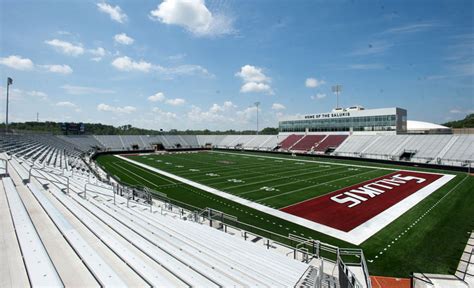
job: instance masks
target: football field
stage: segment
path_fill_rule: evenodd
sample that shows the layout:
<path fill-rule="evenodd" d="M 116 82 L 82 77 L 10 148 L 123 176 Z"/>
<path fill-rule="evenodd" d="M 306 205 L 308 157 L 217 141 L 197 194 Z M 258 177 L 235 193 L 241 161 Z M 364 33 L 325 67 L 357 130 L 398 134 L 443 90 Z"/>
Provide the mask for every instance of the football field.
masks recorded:
<path fill-rule="evenodd" d="M 418 270 L 411 266 L 403 269 L 387 268 L 392 264 L 402 260 L 401 256 L 415 248 L 404 245 L 397 245 L 401 238 L 406 238 L 412 229 L 420 231 L 435 229 L 445 217 L 438 219 L 430 212 L 438 205 L 445 204 L 445 198 L 452 197 L 457 190 L 466 193 L 466 182 L 472 183 L 472 177 L 463 177 L 437 171 L 411 171 L 392 165 L 384 165 L 362 162 L 306 157 L 294 157 L 264 153 L 248 153 L 220 151 L 159 154 L 129 155 L 124 158 L 109 155 L 100 157 L 98 161 L 106 170 L 127 184 L 147 186 L 158 192 L 165 193 L 169 198 L 203 208 L 210 207 L 235 216 L 241 221 L 281 235 L 294 234 L 305 237 L 309 237 L 342 247 L 358 246 L 364 248 L 370 268 L 379 274 L 401 275 Z M 421 256 L 414 264 L 437 268 L 438 272 L 453 268 L 456 255 L 461 252 L 454 249 L 437 250 L 451 258 L 434 265 Z M 461 218 L 455 225 L 469 226 L 471 222 Z M 456 212 L 448 210 L 440 213 L 449 217 Z M 474 210 L 468 207 L 463 207 L 457 214 Z M 432 242 L 447 241 L 449 234 L 444 236 Z M 415 236 L 424 240 L 429 243 L 423 234 Z M 464 238 L 458 232 L 454 238 Z M 441 236 L 446 232 L 438 231 Z M 352 239 L 361 240 L 352 243 Z"/>

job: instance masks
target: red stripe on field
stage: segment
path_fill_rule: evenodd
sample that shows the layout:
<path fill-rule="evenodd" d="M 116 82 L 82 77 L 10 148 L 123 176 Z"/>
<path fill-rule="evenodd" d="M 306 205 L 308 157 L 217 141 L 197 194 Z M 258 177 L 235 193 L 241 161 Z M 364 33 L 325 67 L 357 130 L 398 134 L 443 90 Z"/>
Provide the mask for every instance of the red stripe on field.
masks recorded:
<path fill-rule="evenodd" d="M 323 196 L 313 198 L 297 204 L 283 208 L 281 211 L 301 217 L 333 228 L 347 232 L 364 223 L 409 196 L 430 184 L 444 175 L 407 171 L 399 171 L 390 174 L 341 189 Z M 393 186 L 382 183 L 380 184 L 391 187 L 393 189 L 383 188 L 373 185 L 371 187 L 384 190 L 384 192 L 373 197 L 357 193 L 351 190 L 359 188 L 365 185 L 386 179 L 391 179 L 395 175 L 399 175 L 403 177 L 411 176 L 425 179 L 423 183 L 419 183 L 415 180 L 409 180 L 399 186 Z M 355 202 L 339 203 L 330 198 L 335 196 L 339 199 L 353 198 L 344 192 L 352 193 L 357 196 L 364 197 L 366 200 L 352 207 L 347 207 Z"/>

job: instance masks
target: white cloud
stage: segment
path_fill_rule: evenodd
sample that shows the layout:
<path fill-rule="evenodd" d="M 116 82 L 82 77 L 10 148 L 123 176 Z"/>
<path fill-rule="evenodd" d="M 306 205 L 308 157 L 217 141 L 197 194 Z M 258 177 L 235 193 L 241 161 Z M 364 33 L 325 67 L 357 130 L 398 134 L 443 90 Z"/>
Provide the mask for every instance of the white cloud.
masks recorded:
<path fill-rule="evenodd" d="M 158 92 L 153 95 L 149 96 L 147 99 L 152 102 L 161 102 L 165 100 L 165 96 L 163 92 Z"/>
<path fill-rule="evenodd" d="M 172 67 L 154 66 L 154 68 L 158 73 L 169 77 L 175 76 L 189 76 L 200 75 L 204 77 L 214 78 L 213 77 L 215 76 L 211 73 L 205 68 L 199 65 L 193 65 L 185 64 L 187 65 L 182 65 L 174 67 Z"/>
<path fill-rule="evenodd" d="M 273 92 L 270 86 L 269 85 L 264 83 L 263 83 L 250 82 L 246 83 L 241 87 L 240 92 L 244 93 L 248 93 L 252 92 L 257 93 L 264 93 L 273 94 Z"/>
<path fill-rule="evenodd" d="M 317 93 L 316 95 L 313 95 L 312 94 L 311 99 L 316 100 L 320 100 L 326 98 L 327 95 L 324 93 Z"/>
<path fill-rule="evenodd" d="M 25 92 L 27 95 L 40 98 L 40 99 L 44 100 L 48 99 L 48 95 L 45 93 L 40 91 L 36 91 L 35 90 L 31 91 Z"/>
<path fill-rule="evenodd" d="M 455 108 L 453 110 L 452 108 L 449 112 L 453 114 L 458 114 L 463 113 L 463 111 L 459 109 Z"/>
<path fill-rule="evenodd" d="M 213 14 L 206 6 L 204 0 L 165 0 L 154 10 L 150 11 L 149 15 L 150 19 L 171 25 L 176 25 L 181 26 L 197 36 L 215 36 L 233 33 L 234 31 L 232 19 L 222 14 L 218 15 Z"/>
<path fill-rule="evenodd" d="M 112 20 L 117 21 L 115 22 L 123 23 L 127 20 L 127 16 L 122 10 L 119 6 L 113 6 L 107 3 L 103 2 L 101 3 L 97 3 L 97 6 L 100 12 L 102 12 L 108 14 Z"/>
<path fill-rule="evenodd" d="M 4 65 L 13 69 L 26 71 L 27 70 L 32 70 L 34 67 L 33 61 L 27 58 L 22 58 L 21 56 L 15 55 L 11 55 L 11 56 L 0 58 L 0 64 Z"/>
<path fill-rule="evenodd" d="M 51 46 L 61 53 L 72 56 L 76 56 L 81 55 L 84 53 L 84 49 L 80 43 L 76 45 L 73 44 L 69 42 L 60 40 L 58 39 L 55 39 L 51 40 L 45 41 L 45 43 Z"/>
<path fill-rule="evenodd" d="M 243 93 L 248 93 L 252 92 L 273 94 L 273 90 L 269 84 L 271 82 L 271 78 L 268 77 L 263 73 L 262 68 L 250 65 L 241 66 L 241 70 L 234 75 L 240 77 L 244 83 L 239 91 Z"/>
<path fill-rule="evenodd" d="M 57 106 L 61 107 L 76 108 L 76 104 L 73 103 L 68 101 L 60 101 L 62 102 L 57 102 L 56 105 Z"/>
<path fill-rule="evenodd" d="M 151 63 L 141 60 L 137 62 L 130 58 L 126 56 L 122 56 L 124 57 L 119 57 L 114 60 L 111 64 L 117 69 L 123 71 L 133 71 L 148 72 L 154 67 Z"/>
<path fill-rule="evenodd" d="M 107 55 L 108 51 L 101 47 L 99 47 L 95 49 L 89 49 L 88 52 L 94 56 L 94 57 L 90 59 L 97 62 L 100 61 L 101 61 L 104 56 Z"/>
<path fill-rule="evenodd" d="M 65 90 L 67 94 L 75 95 L 94 94 L 112 94 L 116 92 L 114 90 L 104 89 L 92 87 L 80 86 L 68 85 L 64 85 L 60 87 Z"/>
<path fill-rule="evenodd" d="M 30 91 L 28 91 L 16 88 L 14 88 L 10 90 L 10 92 L 9 99 L 12 101 L 29 100 L 33 99 L 31 97 L 37 98 L 41 100 L 48 100 L 48 95 L 44 92 L 34 90 Z M 0 86 L 0 99 L 2 100 L 6 98 L 5 95 L 4 91 L 5 87 Z"/>
<path fill-rule="evenodd" d="M 230 124 L 231 123 L 235 123 L 236 119 L 236 113 L 235 108 L 238 108 L 235 104 L 230 101 L 226 101 L 221 105 L 214 103 L 208 110 L 204 110 L 199 107 L 193 105 L 190 110 L 187 114 L 188 121 L 191 123 L 223 124 L 224 123 Z"/>
<path fill-rule="evenodd" d="M 404 34 L 420 32 L 425 31 L 437 26 L 441 26 L 437 23 L 433 22 L 424 22 L 420 23 L 408 24 L 406 25 L 389 29 L 382 33 L 400 34 Z"/>
<path fill-rule="evenodd" d="M 249 107 L 244 109 L 245 110 L 238 111 L 236 112 L 237 118 L 242 123 L 246 123 L 251 119 L 255 117 L 257 111 L 257 107 L 253 106 Z M 258 111 L 261 112 L 261 110 L 262 109 L 258 108 Z"/>
<path fill-rule="evenodd" d="M 114 37 L 114 39 L 117 43 L 125 45 L 130 45 L 134 43 L 134 39 L 130 37 L 124 33 L 120 33 L 122 34 L 116 34 Z"/>
<path fill-rule="evenodd" d="M 110 63 L 117 69 L 123 71 L 137 71 L 146 72 L 155 71 L 159 74 L 171 79 L 174 76 L 191 76 L 198 75 L 211 78 L 216 77 L 211 73 L 205 68 L 199 65 L 188 65 L 190 64 L 175 66 L 177 67 L 165 67 L 160 65 L 156 65 L 142 60 L 136 61 L 127 56 L 123 56 L 117 58 Z"/>
<path fill-rule="evenodd" d="M 169 112 L 164 111 L 157 107 L 155 107 L 151 110 L 154 114 L 155 117 L 156 115 L 158 119 L 156 120 L 164 121 L 168 121 L 177 119 L 177 115 L 175 113 Z"/>
<path fill-rule="evenodd" d="M 253 106 L 240 110 L 236 110 L 237 106 L 230 101 L 225 101 L 222 105 L 214 103 L 207 111 L 197 106 L 192 105 L 191 110 L 186 114 L 188 122 L 193 124 L 191 125 L 204 124 L 204 127 L 214 127 L 214 129 L 229 129 L 229 127 L 242 127 L 242 129 L 248 129 L 247 125 L 255 120 L 257 108 Z M 261 112 L 260 107 L 259 110 Z"/>
<path fill-rule="evenodd" d="M 229 110 L 233 108 L 234 108 L 238 107 L 235 105 L 230 101 L 226 101 L 222 104 L 224 105 L 219 105 L 215 103 L 213 104 L 209 110 L 212 113 L 221 113 Z"/>
<path fill-rule="evenodd" d="M 48 71 L 53 73 L 66 74 L 70 74 L 74 71 L 72 69 L 69 65 L 65 65 L 42 65 L 40 66 L 44 68 Z"/>
<path fill-rule="evenodd" d="M 234 75 L 237 76 L 241 78 L 245 82 L 267 82 L 267 83 L 271 81 L 272 80 L 263 73 L 261 68 L 254 66 L 250 65 L 246 65 L 240 68 L 242 69 Z"/>
<path fill-rule="evenodd" d="M 272 106 L 273 111 L 274 110 L 278 110 L 277 111 L 286 109 L 286 107 L 282 104 L 278 103 L 274 103 Z"/>
<path fill-rule="evenodd" d="M 212 123 L 221 122 L 221 123 L 226 122 L 231 122 L 234 120 L 228 115 L 224 115 L 208 110 L 210 111 L 203 111 L 200 107 L 194 106 L 192 106 L 191 110 L 187 113 L 187 117 L 190 121 L 195 123 L 195 122 L 199 123 L 206 122 Z"/>
<path fill-rule="evenodd" d="M 307 78 L 305 82 L 305 86 L 309 88 L 315 88 L 325 84 L 326 82 L 323 80 L 319 80 L 315 78 Z"/>
<path fill-rule="evenodd" d="M 175 106 L 183 105 L 186 101 L 184 99 L 180 98 L 177 98 L 173 99 L 167 99 L 165 102 L 165 103 L 170 105 Z"/>
<path fill-rule="evenodd" d="M 90 53 L 95 56 L 101 57 L 105 56 L 107 52 L 104 48 L 100 47 L 99 47 L 95 49 L 90 49 L 89 52 Z"/>
<path fill-rule="evenodd" d="M 97 110 L 100 111 L 110 112 L 122 114 L 129 114 L 135 112 L 137 109 L 135 107 L 131 106 L 117 107 L 119 106 L 113 106 L 106 104 L 105 104 L 102 103 L 97 106 Z"/>

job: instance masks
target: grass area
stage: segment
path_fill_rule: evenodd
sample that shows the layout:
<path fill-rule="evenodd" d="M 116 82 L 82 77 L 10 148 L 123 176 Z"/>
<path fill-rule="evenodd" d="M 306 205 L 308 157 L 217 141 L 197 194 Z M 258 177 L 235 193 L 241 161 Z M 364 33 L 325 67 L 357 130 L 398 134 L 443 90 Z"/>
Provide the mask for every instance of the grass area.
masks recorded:
<path fill-rule="evenodd" d="M 261 153 L 237 153 L 215 152 L 213 153 L 194 153 L 138 156 L 130 156 L 132 159 L 223 191 L 275 208 L 279 208 L 393 172 L 379 168 L 415 170 L 430 170 L 355 161 L 320 158 L 297 157 L 310 162 L 300 162 L 292 161 L 295 157 Z M 474 224 L 470 215 L 474 215 L 473 195 L 474 177 L 459 172 L 456 177 L 362 244 L 368 263 L 370 274 L 406 277 L 412 272 L 453 273 L 456 267 L 468 237 L 467 232 L 474 230 Z M 341 247 L 355 247 L 350 244 L 321 233 L 306 228 L 175 181 L 110 155 L 99 156 L 97 161 L 102 167 L 125 183 L 132 185 L 144 185 L 163 193 L 167 194 L 169 198 L 201 208 L 210 207 L 235 216 L 241 221 L 268 231 L 285 236 L 291 233 L 315 239 Z M 277 235 L 263 235 L 275 240 L 286 241 Z M 258 228 L 242 227 L 252 231 Z M 252 156 L 270 156 L 276 158 L 256 157 Z M 266 233 L 262 230 L 254 232 Z M 357 165 L 365 167 L 348 166 Z"/>

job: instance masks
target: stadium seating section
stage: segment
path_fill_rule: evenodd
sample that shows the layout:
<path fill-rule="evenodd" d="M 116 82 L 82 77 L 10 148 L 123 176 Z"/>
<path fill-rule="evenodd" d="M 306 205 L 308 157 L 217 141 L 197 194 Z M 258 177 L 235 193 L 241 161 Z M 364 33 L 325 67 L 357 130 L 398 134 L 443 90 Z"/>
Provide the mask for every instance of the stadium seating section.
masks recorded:
<path fill-rule="evenodd" d="M 325 137 L 326 139 L 326 135 L 306 135 L 297 142 L 291 147 L 292 150 L 299 151 L 309 151 L 313 149 L 315 145 L 319 144 Z"/>
<path fill-rule="evenodd" d="M 96 149 L 103 151 L 151 150 L 157 145 L 165 149 L 188 149 L 209 148 L 236 149 L 270 151 L 276 150 L 364 158 L 391 160 L 403 160 L 415 162 L 459 166 L 466 166 L 474 160 L 474 135 L 338 135 L 334 134 L 324 135 L 303 135 L 299 134 L 283 135 L 90 135 L 53 136 L 41 134 L 37 135 L 25 135 L 20 136 L 10 135 L 9 142 L 0 142 L 5 149 L 11 146 L 24 144 L 26 146 L 20 152 L 27 159 L 61 168 L 67 168 L 67 165 L 79 165 L 80 161 L 73 161 L 69 164 L 65 162 L 65 149 L 76 155 Z"/>
<path fill-rule="evenodd" d="M 0 136 L 0 216 L 2 220 L 2 234 L 0 246 L 2 250 L 2 274 L 0 286 L 24 287 L 29 286 L 199 286 L 205 287 L 230 286 L 258 286 L 287 287 L 291 286 L 308 287 L 319 277 L 327 277 L 316 266 L 286 257 L 293 252 L 279 252 L 210 227 L 196 218 L 195 211 L 177 212 L 156 200 L 155 212 L 141 200 L 130 202 L 130 194 L 114 194 L 114 184 L 108 180 L 107 174 L 90 161 L 90 151 L 94 149 L 115 150 L 150 149 L 159 144 L 167 149 L 215 147 L 227 149 L 302 151 L 309 153 L 328 153 L 344 156 L 464 166 L 474 161 L 474 135 L 295 135 L 134 135 L 58 136 L 42 134 L 14 134 Z"/>
<path fill-rule="evenodd" d="M 284 150 L 288 150 L 305 136 L 303 135 L 299 135 L 294 134 L 290 135 L 279 144 L 280 148 Z"/>
<path fill-rule="evenodd" d="M 293 287 L 309 268 L 309 264 L 294 259 L 257 243 L 220 231 L 193 219 L 190 211 L 186 214 L 155 208 L 154 214 L 143 202 L 129 202 L 129 198 L 115 194 L 113 186 L 97 177 L 80 156 L 79 146 L 85 150 L 94 145 L 122 148 L 126 145 L 158 141 L 159 137 L 133 136 L 60 137 L 44 135 L 3 135 L 0 139 L 0 158 L 8 162 L 8 175 L 3 174 L 0 180 L 0 210 L 2 222 L 1 250 L 2 254 L 2 274 L 0 287 L 15 287 L 39 286 L 47 287 L 94 287 L 105 286 L 116 287 L 135 286 L 182 287 L 189 286 L 209 287 L 246 286 Z M 167 139 L 169 145 L 199 145 L 198 137 L 174 136 Z"/>

